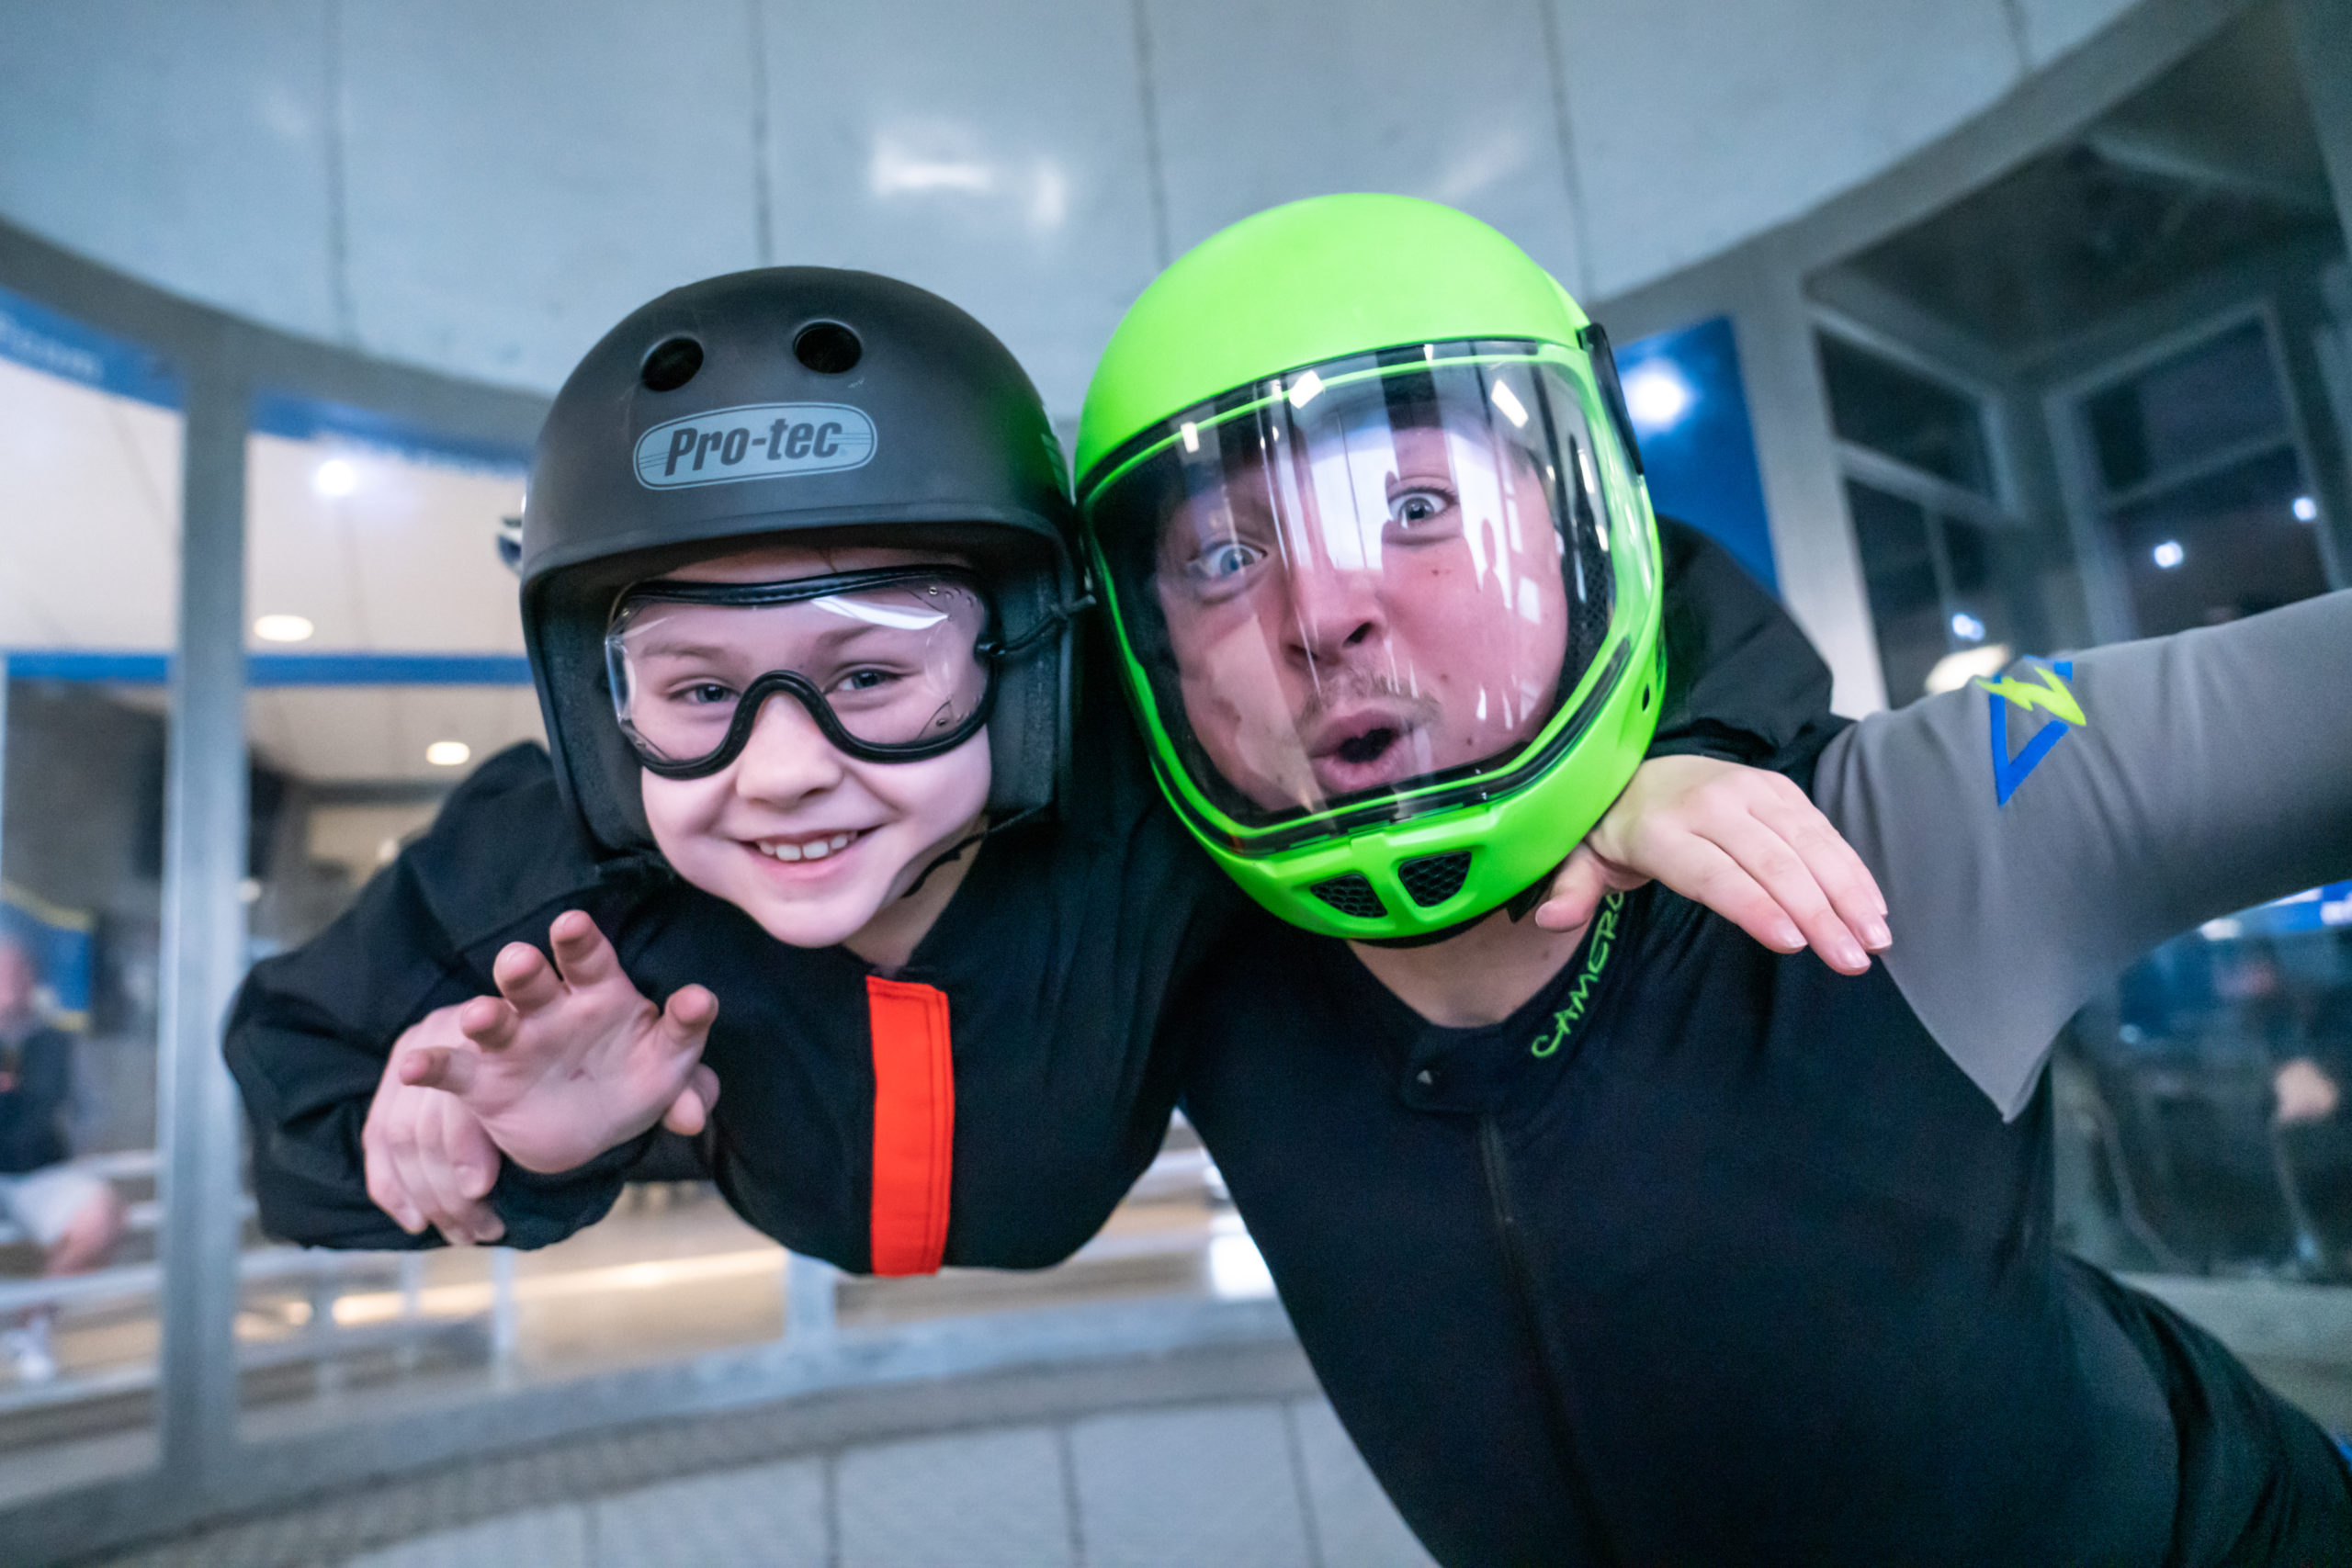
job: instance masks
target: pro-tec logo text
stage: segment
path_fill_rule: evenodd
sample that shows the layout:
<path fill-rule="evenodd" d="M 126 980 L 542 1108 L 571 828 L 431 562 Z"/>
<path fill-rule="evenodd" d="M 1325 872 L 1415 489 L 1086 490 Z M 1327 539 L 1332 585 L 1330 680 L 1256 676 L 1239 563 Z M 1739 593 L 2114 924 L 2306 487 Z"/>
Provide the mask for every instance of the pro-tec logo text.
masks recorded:
<path fill-rule="evenodd" d="M 838 471 L 858 468 L 871 459 L 878 441 L 873 423 L 863 411 L 844 404 L 752 404 L 701 413 L 657 425 L 641 435 L 635 448 L 635 468 L 639 483 L 654 490 Z"/>

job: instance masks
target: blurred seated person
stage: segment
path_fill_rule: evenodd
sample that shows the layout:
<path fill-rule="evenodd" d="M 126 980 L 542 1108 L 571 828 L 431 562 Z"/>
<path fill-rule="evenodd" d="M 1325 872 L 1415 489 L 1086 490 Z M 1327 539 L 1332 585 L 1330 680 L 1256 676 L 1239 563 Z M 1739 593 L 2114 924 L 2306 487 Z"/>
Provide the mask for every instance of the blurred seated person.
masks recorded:
<path fill-rule="evenodd" d="M 2272 1072 L 2273 1114 L 2312 1222 L 2336 1273 L 2352 1275 L 2352 1113 L 2344 1102 L 2348 1080 L 2352 1080 L 2352 985 L 2336 987 L 2320 998 L 2311 1012 L 2306 1030 Z"/>
<path fill-rule="evenodd" d="M 73 1038 L 44 1020 L 39 1004 L 40 971 L 31 953 L 17 939 L 0 931 L 0 1213 L 43 1250 L 43 1278 L 85 1272 L 107 1263 L 123 1230 L 123 1208 L 107 1182 L 66 1164 L 72 1156 L 65 1126 L 73 1100 Z M 0 1350 L 10 1356 L 20 1382 L 47 1382 L 57 1371 L 49 1340 L 53 1307 L 35 1308 L 0 1334 Z"/>

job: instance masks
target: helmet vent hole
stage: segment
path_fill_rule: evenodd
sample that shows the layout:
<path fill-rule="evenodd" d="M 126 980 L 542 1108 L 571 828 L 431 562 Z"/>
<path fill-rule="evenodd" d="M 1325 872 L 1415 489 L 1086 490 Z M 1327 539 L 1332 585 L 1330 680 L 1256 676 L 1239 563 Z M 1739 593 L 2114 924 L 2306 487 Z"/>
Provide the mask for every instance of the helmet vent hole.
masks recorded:
<path fill-rule="evenodd" d="M 862 344 L 853 330 L 837 322 L 820 321 L 806 326 L 794 339 L 793 351 L 799 362 L 811 371 L 827 375 L 842 374 L 855 367 L 862 357 Z"/>
<path fill-rule="evenodd" d="M 683 387 L 695 377 L 702 366 L 704 355 L 702 345 L 690 336 L 673 336 L 660 343 L 648 354 L 641 367 L 640 378 L 643 385 L 650 391 L 666 392 Z"/>
<path fill-rule="evenodd" d="M 1652 701 L 1653 692 L 1651 686 L 1645 684 L 1643 690 L 1640 701 L 1641 709 L 1645 713 L 1648 709 Z"/>
<path fill-rule="evenodd" d="M 1388 911 L 1366 877 L 1359 874 L 1351 873 L 1313 885 L 1310 889 L 1314 895 L 1343 915 L 1365 919 L 1384 918 Z"/>
<path fill-rule="evenodd" d="M 1405 862 L 1397 869 L 1398 879 L 1416 906 L 1430 908 L 1444 903 L 1461 890 L 1465 881 L 1473 855 L 1467 850 L 1421 857 Z"/>

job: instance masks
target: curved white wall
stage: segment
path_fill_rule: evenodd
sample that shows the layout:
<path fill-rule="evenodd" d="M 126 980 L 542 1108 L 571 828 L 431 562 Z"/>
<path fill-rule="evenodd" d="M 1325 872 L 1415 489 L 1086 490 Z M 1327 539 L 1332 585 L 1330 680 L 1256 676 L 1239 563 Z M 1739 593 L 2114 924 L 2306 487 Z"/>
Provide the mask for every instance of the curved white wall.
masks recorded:
<path fill-rule="evenodd" d="M 1021 354 L 1057 411 L 1074 412 L 1093 353 L 1166 254 L 1262 205 L 1326 189 L 1386 187 L 1450 200 L 1497 222 L 1581 292 L 1605 297 L 1665 275 L 1806 210 L 1949 130 L 2130 6 L 2131 0 L 0 0 L 0 214 L 116 267 L 278 327 L 443 370 L 548 391 L 610 321 L 667 286 L 772 260 L 863 265 L 912 278 L 973 309 Z"/>

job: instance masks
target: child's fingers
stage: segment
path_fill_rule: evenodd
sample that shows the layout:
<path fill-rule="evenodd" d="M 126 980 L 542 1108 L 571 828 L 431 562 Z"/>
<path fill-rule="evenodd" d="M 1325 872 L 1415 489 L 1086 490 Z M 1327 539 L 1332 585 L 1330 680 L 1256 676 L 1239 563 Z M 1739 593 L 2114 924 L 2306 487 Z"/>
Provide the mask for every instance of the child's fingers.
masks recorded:
<path fill-rule="evenodd" d="M 1803 857 L 1773 829 L 1755 816 L 1743 812 L 1710 827 L 1716 843 L 1803 933 L 1805 942 L 1830 967 L 1849 975 L 1866 972 L 1870 960 L 1862 945 L 1833 907 Z"/>
<path fill-rule="evenodd" d="M 698 1064 L 689 1076 L 687 1084 L 662 1117 L 662 1124 L 670 1131 L 684 1136 L 697 1136 L 705 1128 L 718 1094 L 718 1079 L 708 1066 Z"/>
<path fill-rule="evenodd" d="M 563 981 L 547 957 L 528 942 L 509 942 L 493 962 L 492 975 L 502 995 L 519 1010 L 526 1014 L 557 1002 L 567 993 Z"/>
<path fill-rule="evenodd" d="M 1809 800 L 1768 803 L 1755 808 L 1754 814 L 1795 851 L 1851 933 L 1870 951 L 1883 951 L 1893 940 L 1885 919 L 1887 906 L 1876 880 L 1858 853 Z"/>
<path fill-rule="evenodd" d="M 1801 951 L 1807 945 L 1805 936 L 1777 900 L 1732 855 L 1709 840 L 1687 832 L 1675 834 L 1650 857 L 1655 879 L 1735 923 L 1765 946 L 1784 953 Z"/>
<path fill-rule="evenodd" d="M 521 1025 L 521 1015 L 512 1003 L 500 997 L 474 998 L 459 1009 L 458 1021 L 460 1032 L 479 1049 L 493 1052 L 503 1050 L 514 1043 Z"/>
<path fill-rule="evenodd" d="M 672 995 L 662 1010 L 657 1028 L 663 1041 L 674 1053 L 700 1052 L 718 1012 L 718 1001 L 714 994 L 699 985 L 688 985 Z"/>
<path fill-rule="evenodd" d="M 446 1046 L 424 1046 L 413 1049 L 403 1055 L 397 1069 L 401 1082 L 414 1088 L 440 1089 L 461 1098 L 473 1088 L 480 1059 L 475 1052 Z"/>
<path fill-rule="evenodd" d="M 1611 885 L 1600 859 L 1588 845 L 1579 844 L 1554 876 L 1544 898 L 1532 913 L 1536 924 L 1544 930 L 1567 931 L 1590 921 Z"/>
<path fill-rule="evenodd" d="M 558 917 L 549 929 L 550 945 L 564 985 L 576 988 L 597 985 L 621 974 L 617 956 L 592 918 L 579 910 L 570 910 Z"/>
<path fill-rule="evenodd" d="M 370 1200 L 409 1235 L 420 1235 L 426 1226 L 426 1219 L 401 1176 L 390 1145 L 389 1129 L 372 1120 L 362 1140 L 366 1184 Z"/>
<path fill-rule="evenodd" d="M 488 1243 L 503 1234 L 503 1223 L 482 1200 L 494 1179 L 494 1171 L 485 1172 L 480 1124 L 463 1107 L 447 1095 L 434 1095 L 419 1109 L 419 1162 L 429 1188 L 428 1216 L 447 1240 L 456 1245 Z"/>
<path fill-rule="evenodd" d="M 405 1172 L 413 1185 L 422 1188 L 422 1204 L 428 1221 L 450 1245 L 470 1245 L 476 1238 L 476 1222 L 490 1219 L 486 1208 L 459 1190 L 457 1172 L 436 1144 L 433 1124 L 435 1119 L 428 1113 L 424 1119 L 419 1145 Z"/>

